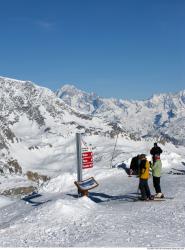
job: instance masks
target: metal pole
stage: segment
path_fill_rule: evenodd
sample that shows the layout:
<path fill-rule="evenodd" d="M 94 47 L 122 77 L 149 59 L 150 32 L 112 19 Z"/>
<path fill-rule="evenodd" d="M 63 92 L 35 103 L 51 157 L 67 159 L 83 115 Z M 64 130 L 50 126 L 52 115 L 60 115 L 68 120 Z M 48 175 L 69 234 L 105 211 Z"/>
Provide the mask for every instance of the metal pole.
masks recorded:
<path fill-rule="evenodd" d="M 82 164 L 81 149 L 81 135 L 80 133 L 76 133 L 76 141 L 77 157 L 77 179 L 78 183 L 80 181 L 82 181 Z"/>
<path fill-rule="evenodd" d="M 118 138 L 118 133 L 117 131 L 116 141 L 114 146 L 113 155 L 112 153 L 111 163 L 110 167 L 112 168 L 112 164 L 113 160 L 116 147 Z"/>

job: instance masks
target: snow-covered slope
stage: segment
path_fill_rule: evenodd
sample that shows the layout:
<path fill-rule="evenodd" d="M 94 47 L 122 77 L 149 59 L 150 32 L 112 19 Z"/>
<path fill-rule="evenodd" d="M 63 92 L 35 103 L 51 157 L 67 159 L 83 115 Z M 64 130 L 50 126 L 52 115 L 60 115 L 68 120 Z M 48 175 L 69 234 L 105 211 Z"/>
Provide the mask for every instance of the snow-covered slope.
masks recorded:
<path fill-rule="evenodd" d="M 184 221 L 185 217 L 184 210 L 185 203 L 184 196 L 185 188 L 184 184 L 185 172 L 185 165 L 184 148 L 168 144 L 162 146 L 163 152 L 161 156 L 163 167 L 163 174 L 161 180 L 161 184 L 162 190 L 166 197 L 174 197 L 165 201 L 147 202 L 133 202 L 137 199 L 138 179 L 134 177 L 129 178 L 126 173 L 131 157 L 139 152 L 145 152 L 150 160 L 149 150 L 152 145 L 144 141 L 129 141 L 119 137 L 114 159 L 114 168 L 109 167 L 115 140 L 109 138 L 96 136 L 89 136 L 84 138 L 88 143 L 90 140 L 94 148 L 95 160 L 94 168 L 83 170 L 83 178 L 94 176 L 99 185 L 96 189 L 90 190 L 89 197 L 78 198 L 77 194 L 77 190 L 74 184 L 76 177 L 74 174 L 76 167 L 70 154 L 73 150 L 73 144 L 61 145 L 60 152 L 68 155 L 69 159 L 65 159 L 62 164 L 67 167 L 69 160 L 74 167 L 67 174 L 62 171 L 58 176 L 54 178 L 46 185 L 41 188 L 39 196 L 34 196 L 28 197 L 23 200 L 12 198 L 0 197 L 0 247 L 123 247 L 184 247 L 185 243 L 184 237 L 185 229 Z M 154 193 L 152 178 L 150 178 L 149 183 L 151 192 Z M 67 145 L 68 152 L 64 151 Z"/>
<path fill-rule="evenodd" d="M 128 133 L 133 134 L 135 138 L 148 137 L 158 137 L 167 141 L 171 141 L 176 144 L 185 144 L 185 126 L 183 125 L 185 121 L 185 91 L 180 91 L 179 93 L 171 94 L 163 94 L 155 95 L 150 99 L 142 101 L 133 101 L 101 98 L 94 94 L 89 94 L 77 89 L 73 86 L 65 85 L 57 92 L 57 96 L 59 97 L 69 105 L 77 110 L 86 114 L 94 115 L 98 117 L 102 117 L 110 122 L 114 121 L 118 121 Z"/>

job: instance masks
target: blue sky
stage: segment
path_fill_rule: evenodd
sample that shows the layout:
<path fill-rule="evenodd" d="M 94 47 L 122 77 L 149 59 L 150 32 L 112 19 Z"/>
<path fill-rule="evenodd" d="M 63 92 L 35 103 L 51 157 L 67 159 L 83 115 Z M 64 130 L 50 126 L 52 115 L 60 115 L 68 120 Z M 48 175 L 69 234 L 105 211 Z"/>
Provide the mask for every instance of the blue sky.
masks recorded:
<path fill-rule="evenodd" d="M 0 0 L 0 75 L 13 78 L 32 81 L 40 85 L 55 90 L 59 89 L 63 84 L 73 84 L 84 91 L 95 92 L 100 96 L 127 99 L 147 99 L 154 93 L 169 92 L 176 92 L 185 88 L 185 0 L 179 0 Z"/>

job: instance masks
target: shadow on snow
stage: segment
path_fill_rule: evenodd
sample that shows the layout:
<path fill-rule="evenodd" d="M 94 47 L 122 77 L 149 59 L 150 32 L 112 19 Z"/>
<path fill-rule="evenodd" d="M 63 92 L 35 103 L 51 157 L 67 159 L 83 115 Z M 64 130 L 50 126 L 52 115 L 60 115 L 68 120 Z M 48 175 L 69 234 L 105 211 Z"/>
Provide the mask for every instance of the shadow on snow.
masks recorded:
<path fill-rule="evenodd" d="M 26 196 L 23 198 L 21 199 L 29 203 L 33 206 L 38 206 L 47 202 L 51 201 L 52 200 L 38 201 L 34 201 L 33 199 L 37 198 L 42 197 L 42 195 L 38 193 L 35 192 L 31 194 L 27 196 Z"/>
<path fill-rule="evenodd" d="M 127 201 L 125 202 L 132 201 L 137 201 L 138 199 L 138 193 L 132 193 L 124 195 L 119 195 L 115 196 L 106 194 L 105 193 L 101 193 L 89 192 L 88 198 L 89 198 L 93 201 L 97 203 L 109 202 L 114 201 Z M 76 194 L 66 194 L 75 198 L 79 198 L 80 197 Z"/>

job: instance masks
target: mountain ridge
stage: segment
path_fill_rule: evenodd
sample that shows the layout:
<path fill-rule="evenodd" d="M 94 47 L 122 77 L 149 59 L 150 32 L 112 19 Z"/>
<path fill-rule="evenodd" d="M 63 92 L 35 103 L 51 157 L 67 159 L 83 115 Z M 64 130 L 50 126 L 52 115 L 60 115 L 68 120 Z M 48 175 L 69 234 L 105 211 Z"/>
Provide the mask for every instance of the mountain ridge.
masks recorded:
<path fill-rule="evenodd" d="M 119 132 L 137 139 L 148 138 L 157 138 L 172 142 L 176 144 L 181 144 L 185 145 L 184 135 L 185 131 L 183 124 L 185 120 L 185 89 L 173 94 L 169 93 L 154 94 L 152 97 L 142 101 L 127 100 L 112 98 L 103 98 L 94 93 L 88 93 L 77 88 L 73 85 L 68 84 L 63 85 L 56 93 L 48 88 L 42 87 L 30 81 L 21 81 L 5 77 L 0 77 L 1 121 L 1 126 L 5 126 L 8 122 L 12 127 L 14 123 L 18 122 L 21 116 L 25 115 L 28 119 L 33 121 L 44 130 L 51 125 L 62 124 L 67 127 L 68 134 L 77 130 L 95 133 L 118 133 Z M 14 132 L 10 130 L 8 125 L 6 134 L 9 134 L 10 138 L 14 138 Z M 1 148 L 5 143 L 5 137 L 1 134 Z"/>
<path fill-rule="evenodd" d="M 107 122 L 111 122 L 116 121 L 122 123 L 124 129 L 138 138 L 144 137 L 144 138 L 153 136 L 162 137 L 167 140 L 171 140 L 172 142 L 177 144 L 180 143 L 184 144 L 185 140 L 183 136 L 184 130 L 181 128 L 183 123 L 185 120 L 185 89 L 175 93 L 168 93 L 154 94 L 152 97 L 145 100 L 127 100 L 111 98 L 103 98 L 93 93 L 87 93 L 78 89 L 75 86 L 65 85 L 55 94 L 70 106 L 77 110 L 86 114 L 104 118 Z M 178 134 L 176 131 L 175 137 L 172 132 L 174 128 L 178 127 L 178 124 L 183 132 Z"/>
<path fill-rule="evenodd" d="M 62 99 L 58 98 L 54 92 L 48 88 L 38 86 L 30 81 L 21 81 L 8 78 L 0 77 L 0 115 L 1 119 L 0 124 L 1 129 L 0 136 L 0 149 L 8 148 L 8 141 L 18 140 L 18 135 L 22 134 L 18 126 L 29 126 L 31 132 L 33 127 L 39 133 L 46 133 L 43 131 L 47 131 L 60 134 L 66 137 L 76 132 L 97 133 L 110 133 L 114 131 L 113 127 L 100 118 L 94 117 L 91 115 L 81 113 L 69 105 L 65 103 Z"/>

